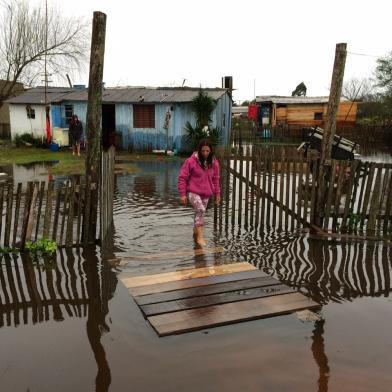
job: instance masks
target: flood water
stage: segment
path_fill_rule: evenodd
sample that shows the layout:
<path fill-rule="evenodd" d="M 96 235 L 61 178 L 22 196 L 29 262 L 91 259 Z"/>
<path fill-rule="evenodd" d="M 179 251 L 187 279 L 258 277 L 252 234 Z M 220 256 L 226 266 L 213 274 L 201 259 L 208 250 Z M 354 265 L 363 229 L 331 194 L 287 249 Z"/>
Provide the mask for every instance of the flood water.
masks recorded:
<path fill-rule="evenodd" d="M 213 210 L 209 209 L 206 220 L 206 236 L 208 246 L 204 254 L 194 249 L 192 235 L 192 212 L 190 208 L 179 206 L 176 185 L 181 159 L 137 163 L 137 174 L 122 174 L 117 176 L 114 213 L 115 227 L 114 248 L 59 251 L 55 261 L 32 260 L 18 256 L 4 257 L 1 262 L 0 285 L 0 391 L 221 391 L 390 391 L 392 380 L 391 244 L 387 241 L 329 241 L 313 237 L 305 232 L 286 232 L 230 229 L 226 232 L 215 231 L 213 225 Z M 245 260 L 316 300 L 322 305 L 318 322 L 302 320 L 295 314 L 242 323 L 174 336 L 159 338 L 146 321 L 118 277 L 130 274 L 144 274 L 198 266 L 237 262 Z"/>

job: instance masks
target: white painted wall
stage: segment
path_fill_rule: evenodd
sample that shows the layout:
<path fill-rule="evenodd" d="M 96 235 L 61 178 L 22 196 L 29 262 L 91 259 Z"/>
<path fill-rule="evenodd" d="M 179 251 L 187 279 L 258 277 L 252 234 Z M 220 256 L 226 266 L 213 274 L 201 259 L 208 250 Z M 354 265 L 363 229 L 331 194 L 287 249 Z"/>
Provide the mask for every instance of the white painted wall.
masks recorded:
<path fill-rule="evenodd" d="M 17 134 L 29 133 L 33 133 L 34 137 L 44 136 L 46 135 L 45 126 L 46 121 L 45 112 L 45 105 L 31 105 L 31 108 L 35 110 L 35 119 L 30 119 L 27 117 L 26 104 L 10 104 L 9 108 L 10 112 L 10 117 L 11 135 L 12 141 Z"/>

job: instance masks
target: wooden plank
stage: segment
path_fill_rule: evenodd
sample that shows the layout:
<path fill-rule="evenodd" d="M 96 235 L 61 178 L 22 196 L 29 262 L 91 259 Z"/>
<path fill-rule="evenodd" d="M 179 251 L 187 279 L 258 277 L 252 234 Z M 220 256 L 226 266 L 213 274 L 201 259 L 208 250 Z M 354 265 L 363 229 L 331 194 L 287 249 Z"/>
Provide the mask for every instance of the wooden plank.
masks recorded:
<path fill-rule="evenodd" d="M 375 165 L 377 165 L 373 162 L 371 162 L 370 165 L 369 176 L 368 174 L 366 188 L 364 195 L 362 208 L 360 225 L 361 229 L 363 228 L 365 221 L 366 218 L 371 191 L 373 184 L 373 180 L 375 169 Z"/>
<path fill-rule="evenodd" d="M 30 208 L 28 220 L 27 224 L 26 237 L 26 241 L 30 241 L 32 239 L 32 235 L 35 216 L 35 205 L 37 200 L 39 187 L 39 183 L 35 181 L 32 196 L 30 204 Z"/>
<path fill-rule="evenodd" d="M 278 280 L 269 276 L 263 276 L 265 277 L 260 277 L 237 281 L 229 281 L 231 282 L 213 284 L 176 290 L 159 293 L 150 294 L 142 296 L 135 296 L 134 299 L 139 306 L 183 299 L 203 296 L 248 289 L 258 287 L 271 286 L 281 284 Z"/>
<path fill-rule="evenodd" d="M 272 166 L 273 164 L 272 153 L 269 153 L 268 158 L 268 165 L 267 163 L 268 170 L 268 190 L 267 192 L 271 199 L 273 199 L 272 186 L 273 183 L 272 178 Z M 273 210 L 274 206 L 272 200 L 268 200 L 267 207 L 266 225 L 268 228 L 271 227 L 271 206 L 272 208 L 272 213 L 275 211 Z"/>
<path fill-rule="evenodd" d="M 304 165 L 303 158 L 302 155 L 299 161 L 298 173 L 298 177 L 297 206 L 297 227 L 300 227 L 301 223 L 301 219 L 302 215 L 301 211 L 302 207 L 302 202 L 303 178 L 304 172 L 303 174 Z"/>
<path fill-rule="evenodd" d="M 213 275 L 218 275 L 242 271 L 255 270 L 256 268 L 249 263 L 245 262 L 237 263 L 225 264 L 207 267 L 187 269 L 183 270 L 164 273 L 142 276 L 137 276 L 125 279 L 123 282 L 127 287 L 135 287 L 159 283 L 169 282 L 178 280 L 182 280 Z"/>
<path fill-rule="evenodd" d="M 267 194 L 266 190 L 267 182 L 266 172 L 267 166 L 267 160 L 265 154 L 266 149 L 263 149 L 262 161 L 260 163 L 261 167 L 260 168 L 263 174 L 262 196 L 261 205 L 261 216 L 260 220 L 261 224 L 261 227 L 263 227 L 265 222 L 265 218 L 266 204 L 267 200 L 266 198 Z"/>
<path fill-rule="evenodd" d="M 367 226 L 367 230 L 374 231 L 378 212 L 380 198 L 382 191 L 382 189 L 380 189 L 381 185 L 381 180 L 383 167 L 382 166 L 377 168 L 377 172 L 374 186 L 370 200 L 369 218 L 368 221 Z"/>
<path fill-rule="evenodd" d="M 334 193 L 334 186 L 335 182 L 336 170 L 337 161 L 335 159 L 332 164 L 332 170 L 330 175 L 329 186 L 328 190 L 326 203 L 325 207 L 325 211 L 323 227 L 324 229 L 328 229 L 329 225 L 329 220 L 331 213 L 331 209 L 332 201 Z"/>
<path fill-rule="evenodd" d="M 74 213 L 75 191 L 75 182 L 71 180 L 71 185 L 69 201 L 68 214 L 67 224 L 66 235 L 65 245 L 68 247 L 72 246 L 73 240 L 73 233 Z"/>
<path fill-rule="evenodd" d="M 50 230 L 50 226 L 52 211 L 53 189 L 54 191 L 54 181 L 50 181 L 48 184 L 46 197 L 46 201 L 44 218 L 43 237 L 45 238 L 49 238 Z"/>
<path fill-rule="evenodd" d="M 309 222 L 310 223 L 311 222 L 309 218 L 308 217 L 309 204 L 310 196 L 309 188 L 310 180 L 310 162 L 312 162 L 308 159 L 306 159 L 305 164 L 306 164 L 305 175 L 305 187 L 304 194 L 305 192 L 304 203 L 304 207 L 303 218 Z"/>
<path fill-rule="evenodd" d="M 291 172 L 290 168 L 291 166 L 291 162 L 290 160 L 286 160 L 286 177 L 285 196 L 285 204 L 287 208 L 286 207 L 285 214 L 285 229 L 288 230 L 289 214 L 290 205 L 289 207 L 290 194 L 290 190 Z M 283 204 L 283 199 L 282 202 Z"/>
<path fill-rule="evenodd" d="M 282 158 L 280 170 L 279 175 L 279 200 L 281 204 L 280 204 L 279 208 L 278 227 L 281 231 L 282 228 L 283 218 L 283 208 L 284 188 L 284 176 L 285 172 L 286 162 L 285 156 L 282 157 Z"/>
<path fill-rule="evenodd" d="M 231 219 L 231 223 L 232 227 L 234 227 L 235 221 L 236 200 L 236 184 L 237 180 L 235 175 L 233 176 L 232 195 L 232 204 Z M 233 169 L 236 174 L 237 171 L 237 158 L 238 156 L 237 149 L 235 149 L 234 158 L 234 164 Z"/>
<path fill-rule="evenodd" d="M 276 201 L 278 201 L 278 175 L 279 165 L 281 168 L 282 163 L 281 162 L 277 163 L 277 158 L 274 158 L 273 173 L 273 181 L 274 185 L 273 198 Z M 276 228 L 276 223 L 278 211 L 278 205 L 273 206 L 272 225 L 272 227 Z"/>
<path fill-rule="evenodd" d="M 363 168 L 363 172 L 364 172 L 361 184 L 360 186 L 358 203 L 357 208 L 357 214 L 360 215 L 361 213 L 361 209 L 363 201 L 363 198 L 364 192 L 369 175 L 369 167 L 370 163 L 368 162 L 363 163 L 365 164 L 361 163 L 361 168 Z"/>
<path fill-rule="evenodd" d="M 249 223 L 249 197 L 250 199 L 249 192 L 250 171 L 250 160 L 252 159 L 249 145 L 246 149 L 246 155 L 245 176 L 245 183 L 244 181 L 245 187 L 245 193 L 244 214 L 244 224 L 245 228 L 247 228 Z"/>
<path fill-rule="evenodd" d="M 316 185 L 317 181 L 318 165 L 318 160 L 313 159 L 312 162 L 312 185 L 310 203 L 310 218 L 309 223 L 314 224 L 315 222 L 315 214 L 316 194 Z"/>
<path fill-rule="evenodd" d="M 24 249 L 25 243 L 26 242 L 27 226 L 29 219 L 30 207 L 31 199 L 33 191 L 33 183 L 28 181 L 24 200 L 24 210 L 22 227 L 21 240 L 21 246 L 20 244 L 21 249 Z"/>
<path fill-rule="evenodd" d="M 228 157 L 226 161 L 225 173 L 226 177 L 225 197 L 225 227 L 227 231 L 228 226 L 229 216 L 229 211 L 230 191 L 230 170 L 229 172 L 230 164 L 230 157 Z"/>
<path fill-rule="evenodd" d="M 84 200 L 83 196 L 85 195 L 84 185 L 80 185 L 78 188 L 78 195 L 77 216 L 77 224 L 76 243 L 78 246 L 81 242 L 81 227 L 83 214 L 83 210 L 84 206 L 83 205 Z"/>
<path fill-rule="evenodd" d="M 296 197 L 296 193 L 297 171 L 297 160 L 293 160 L 292 173 L 292 178 L 291 201 L 291 209 L 295 214 L 296 208 L 295 201 Z M 293 216 L 292 215 L 291 224 L 291 229 L 293 232 L 295 224 L 295 220 Z"/>
<path fill-rule="evenodd" d="M 242 289 L 235 291 L 209 295 L 178 300 L 145 305 L 141 306 L 141 310 L 145 316 L 150 316 L 190 309 L 194 309 L 207 306 L 238 302 L 252 299 L 291 293 L 295 291 L 293 289 L 285 285 L 281 284 L 282 285 L 277 285 L 258 287 L 247 289 Z"/>
<path fill-rule="evenodd" d="M 245 183 L 245 179 L 243 180 L 243 168 L 245 160 L 244 159 L 244 152 L 242 147 L 240 147 L 240 157 L 239 178 L 239 186 L 238 207 L 238 214 L 237 218 L 238 226 L 241 227 L 242 218 L 242 214 L 243 194 L 243 188 Z"/>
<path fill-rule="evenodd" d="M 255 163 L 256 177 L 257 177 L 256 182 L 256 188 L 259 192 L 260 188 L 261 182 L 261 169 L 262 171 L 261 164 L 261 150 L 258 150 L 258 153 L 256 157 Z M 259 227 L 260 211 L 260 196 L 258 193 L 256 196 L 255 218 L 254 223 L 255 227 Z"/>
<path fill-rule="evenodd" d="M 141 286 L 128 289 L 133 296 L 140 296 L 149 294 L 160 293 L 182 289 L 205 286 L 215 284 L 238 281 L 260 277 L 269 276 L 260 270 L 249 270 L 251 271 L 246 271 L 231 273 L 220 275 L 213 275 L 205 277 L 163 283 Z M 126 286 L 125 278 L 119 278 Z"/>
<path fill-rule="evenodd" d="M 35 239 L 36 240 L 38 239 L 39 227 L 40 220 L 43 201 L 43 197 L 45 192 L 45 182 L 43 181 L 41 181 L 41 186 L 39 192 L 39 198 L 38 207 L 36 224 Z"/>
<path fill-rule="evenodd" d="M 389 229 L 389 223 L 391 211 L 392 201 L 392 172 L 391 174 L 387 191 L 386 190 L 387 198 L 385 211 L 383 225 L 383 230 L 384 234 L 388 233 Z"/>
<path fill-rule="evenodd" d="M 356 173 L 358 169 L 358 165 L 359 161 L 355 161 L 351 164 L 350 169 L 350 177 L 348 186 L 347 190 L 343 216 L 341 226 L 341 230 L 344 234 L 347 230 L 347 220 L 350 210 L 350 204 L 353 197 L 355 201 L 354 190 L 353 188 L 354 186 L 356 175 Z"/>
<path fill-rule="evenodd" d="M 8 182 L 7 193 L 7 203 L 6 218 L 5 222 L 4 241 L 4 246 L 9 248 L 12 220 L 12 216 L 13 196 L 13 184 L 11 181 L 9 184 Z"/>
<path fill-rule="evenodd" d="M 148 317 L 148 320 L 160 336 L 182 333 L 232 323 L 251 320 L 273 316 L 290 313 L 300 310 L 317 308 L 319 305 L 306 297 L 299 293 L 292 293 L 275 296 L 219 305 L 205 307 L 194 310 L 186 310 L 178 312 Z"/>
<path fill-rule="evenodd" d="M 250 163 L 251 164 L 250 173 L 250 178 L 248 184 L 248 189 L 250 184 L 254 186 L 250 186 L 250 210 L 249 215 L 250 213 L 249 222 L 251 227 L 254 227 L 255 215 L 255 177 L 257 174 L 257 169 L 256 171 L 257 165 L 258 149 L 257 147 L 253 145 L 252 147 L 252 151 Z"/>
<path fill-rule="evenodd" d="M 346 175 L 347 163 L 345 161 L 339 164 L 339 171 L 336 190 L 335 194 L 334 203 L 334 212 L 332 222 L 332 227 L 333 233 L 337 231 L 338 224 L 338 220 L 340 208 L 341 196 L 343 181 Z"/>
<path fill-rule="evenodd" d="M 21 198 L 22 184 L 23 183 L 18 183 L 17 188 L 15 204 L 14 221 L 12 245 L 13 249 L 16 245 L 17 231 L 18 233 L 19 216 Z"/>
<path fill-rule="evenodd" d="M 56 242 L 57 240 L 57 233 L 58 225 L 59 213 L 61 198 L 62 188 L 60 188 L 55 192 L 56 202 L 54 214 L 53 226 L 52 233 L 52 240 Z"/>
<path fill-rule="evenodd" d="M 59 244 L 62 245 L 63 245 L 64 232 L 65 227 L 65 223 L 66 217 L 68 213 L 68 207 L 67 209 L 69 198 L 69 191 L 70 193 L 69 187 L 69 183 L 67 182 L 65 187 L 64 194 L 63 206 L 62 213 L 61 225 L 60 236 Z"/>
<path fill-rule="evenodd" d="M 390 169 L 386 167 L 385 166 L 385 170 L 383 174 L 383 179 L 381 189 L 381 195 L 379 199 L 379 203 L 376 214 L 377 224 L 377 231 L 380 232 L 381 230 L 382 220 L 381 214 L 384 212 L 385 215 L 384 205 L 386 208 L 386 204 L 387 190 L 389 189 L 389 185 L 391 174 Z"/>

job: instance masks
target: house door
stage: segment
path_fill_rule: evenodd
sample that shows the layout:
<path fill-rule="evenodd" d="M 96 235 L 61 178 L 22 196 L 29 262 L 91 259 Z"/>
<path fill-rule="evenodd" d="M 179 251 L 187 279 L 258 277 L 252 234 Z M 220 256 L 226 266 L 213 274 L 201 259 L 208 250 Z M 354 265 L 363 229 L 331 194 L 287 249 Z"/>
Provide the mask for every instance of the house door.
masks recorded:
<path fill-rule="evenodd" d="M 115 145 L 115 133 L 116 129 L 115 116 L 115 104 L 103 104 L 102 107 L 102 145 L 104 149 L 108 149 L 111 145 Z"/>

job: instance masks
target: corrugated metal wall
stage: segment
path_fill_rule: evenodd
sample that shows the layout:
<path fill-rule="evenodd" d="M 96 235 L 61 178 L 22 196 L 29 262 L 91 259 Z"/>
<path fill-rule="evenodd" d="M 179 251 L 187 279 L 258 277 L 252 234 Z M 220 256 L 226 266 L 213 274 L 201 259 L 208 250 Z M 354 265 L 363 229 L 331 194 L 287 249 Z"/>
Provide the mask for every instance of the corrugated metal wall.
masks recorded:
<path fill-rule="evenodd" d="M 183 151 L 187 149 L 184 127 L 187 121 L 190 121 L 192 125 L 195 125 L 195 117 L 191 109 L 190 103 L 164 103 L 155 105 L 155 128 L 151 129 L 143 128 L 133 128 L 133 105 L 128 103 L 116 103 L 115 111 L 116 131 L 122 133 L 122 148 L 140 151 L 146 151 L 154 149 L 166 149 L 175 150 L 179 152 Z M 223 133 L 223 143 L 227 147 L 229 139 L 229 132 L 231 125 L 231 100 L 228 94 L 224 94 L 218 101 L 214 112 L 212 116 L 213 122 L 213 126 L 217 126 L 221 128 Z M 87 102 L 63 102 L 61 106 L 61 127 L 67 127 L 65 120 L 65 104 L 72 104 L 74 112 L 82 123 L 85 135 L 87 108 Z M 171 115 L 168 132 L 163 127 L 167 110 Z"/>

